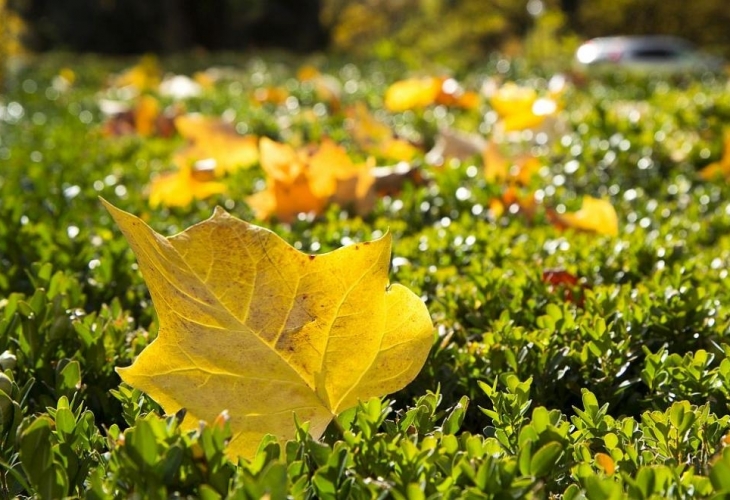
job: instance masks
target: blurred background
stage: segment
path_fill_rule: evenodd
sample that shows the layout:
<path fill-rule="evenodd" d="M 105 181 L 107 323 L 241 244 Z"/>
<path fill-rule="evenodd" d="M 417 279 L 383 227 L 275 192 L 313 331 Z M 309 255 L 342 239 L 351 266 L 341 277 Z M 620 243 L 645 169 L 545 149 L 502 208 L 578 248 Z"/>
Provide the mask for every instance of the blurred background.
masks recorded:
<path fill-rule="evenodd" d="M 259 0 L 63 0 L 0 0 L 0 59 L 24 53 L 50 51 L 90 52 L 107 54 L 174 53 L 192 51 L 247 51 L 278 48 L 304 53 L 323 51 L 355 57 L 396 59 L 414 67 L 426 61 L 437 62 L 458 70 L 480 62 L 494 52 L 558 66 L 571 58 L 581 41 L 595 36 L 621 34 L 670 34 L 679 35 L 718 55 L 730 57 L 730 11 L 725 0 L 703 0 L 699 3 L 679 0 Z"/>

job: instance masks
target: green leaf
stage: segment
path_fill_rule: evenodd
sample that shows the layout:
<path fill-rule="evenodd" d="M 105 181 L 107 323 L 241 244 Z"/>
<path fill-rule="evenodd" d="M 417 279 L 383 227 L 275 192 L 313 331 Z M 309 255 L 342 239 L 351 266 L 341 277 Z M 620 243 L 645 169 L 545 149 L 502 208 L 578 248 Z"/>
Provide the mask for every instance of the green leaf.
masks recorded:
<path fill-rule="evenodd" d="M 58 394 L 72 398 L 74 393 L 80 389 L 81 385 L 81 370 L 80 363 L 74 360 L 69 362 L 64 365 L 58 364 L 63 367 L 59 371 L 56 381 L 56 390 Z"/>
<path fill-rule="evenodd" d="M 53 422 L 51 418 L 45 415 L 34 420 L 29 427 L 23 430 L 20 437 L 20 457 L 23 467 L 32 483 L 38 484 L 41 478 L 50 468 L 53 462 L 53 458 L 51 446 L 51 438 Z"/>
<path fill-rule="evenodd" d="M 151 422 L 145 419 L 141 419 L 137 421 L 135 426 L 125 431 L 125 446 L 129 453 L 143 473 L 149 469 L 153 469 L 158 460 L 158 450 L 156 437 Z"/>
<path fill-rule="evenodd" d="M 713 487 L 716 493 L 730 493 L 730 448 L 725 448 L 720 459 L 716 461 L 711 470 L 709 476 Z"/>
<path fill-rule="evenodd" d="M 442 427 L 442 432 L 445 434 L 456 434 L 459 430 L 464 420 L 469 403 L 469 397 L 463 396 L 455 406 L 454 406 L 449 414 L 444 420 Z"/>
<path fill-rule="evenodd" d="M 557 442 L 550 442 L 539 449 L 532 457 L 529 468 L 531 474 L 535 477 L 542 477 L 548 475 L 556 465 L 562 454 L 563 450 L 563 446 Z"/>

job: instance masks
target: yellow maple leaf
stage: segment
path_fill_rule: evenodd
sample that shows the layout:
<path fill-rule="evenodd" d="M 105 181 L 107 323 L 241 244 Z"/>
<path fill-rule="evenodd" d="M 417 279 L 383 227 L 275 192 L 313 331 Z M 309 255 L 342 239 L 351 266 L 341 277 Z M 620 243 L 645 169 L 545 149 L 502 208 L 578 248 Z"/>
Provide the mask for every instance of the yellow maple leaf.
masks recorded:
<path fill-rule="evenodd" d="M 220 194 L 226 192 L 226 186 L 219 182 L 215 182 L 211 169 L 197 168 L 191 165 L 183 165 L 179 170 L 162 174 L 154 178 L 150 183 L 149 203 L 152 208 L 162 205 L 170 207 L 187 207 L 194 199 L 204 199 L 215 194 Z"/>
<path fill-rule="evenodd" d="M 210 117 L 196 114 L 180 115 L 175 118 L 175 126 L 179 133 L 190 142 L 189 146 L 176 155 L 176 162 L 180 164 L 188 164 L 200 160 L 212 159 L 216 162 L 215 171 L 218 176 L 243 168 L 248 168 L 256 164 L 259 160 L 258 137 L 251 135 L 242 136 L 229 124 L 216 117 Z"/>
<path fill-rule="evenodd" d="M 581 208 L 577 211 L 572 213 L 553 214 L 554 222 L 559 226 L 597 233 L 612 236 L 618 235 L 618 218 L 615 209 L 608 200 L 598 199 L 588 196 L 584 196 Z"/>
<path fill-rule="evenodd" d="M 224 409 L 229 413 L 232 436 L 228 450 L 231 457 L 252 457 L 264 434 L 274 434 L 282 441 L 295 437 L 295 416 L 301 422 L 310 421 L 310 434 L 318 439 L 334 416 L 366 399 L 385 395 L 401 389 L 417 376 L 431 348 L 433 327 L 428 311 L 417 295 L 399 284 L 388 285 L 391 235 L 317 256 L 301 253 L 269 230 L 246 223 L 218 208 L 211 218 L 169 238 L 162 237 L 135 216 L 104 203 L 135 252 L 159 318 L 159 335 L 128 368 L 116 368 L 124 382 L 149 394 L 168 414 L 186 408 L 183 429 L 197 429 L 200 420 L 212 423 Z"/>
<path fill-rule="evenodd" d="M 702 179 L 710 181 L 719 177 L 730 177 L 730 130 L 725 133 L 725 136 L 722 157 L 717 161 L 711 163 L 704 167 L 699 173 L 699 174 Z"/>

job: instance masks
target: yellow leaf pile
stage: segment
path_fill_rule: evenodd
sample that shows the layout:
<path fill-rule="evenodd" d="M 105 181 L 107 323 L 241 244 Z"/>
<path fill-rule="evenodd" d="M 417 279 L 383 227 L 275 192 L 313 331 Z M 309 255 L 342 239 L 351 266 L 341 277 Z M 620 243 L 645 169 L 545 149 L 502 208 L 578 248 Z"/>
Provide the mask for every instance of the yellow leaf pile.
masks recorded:
<path fill-rule="evenodd" d="M 285 222 L 290 222 L 300 213 L 308 213 L 321 214 L 329 203 L 337 203 L 343 206 L 354 205 L 357 212 L 366 212 L 372 205 L 372 187 L 374 180 L 371 164 L 355 165 L 344 149 L 326 138 L 317 148 L 306 148 L 298 150 L 287 144 L 278 143 L 263 136 L 260 141 L 260 163 L 267 176 L 267 184 L 266 189 L 251 196 L 246 200 L 260 219 L 267 219 L 274 216 Z"/>
<path fill-rule="evenodd" d="M 136 255 L 159 318 L 159 335 L 129 367 L 117 369 L 124 382 L 147 393 L 170 414 L 186 408 L 183 429 L 197 429 L 200 420 L 212 423 L 224 409 L 229 413 L 232 436 L 228 451 L 232 458 L 253 456 L 264 434 L 275 434 L 281 441 L 295 437 L 295 416 L 300 422 L 309 421 L 312 437 L 319 438 L 333 417 L 363 400 L 397 391 L 413 380 L 426 360 L 433 339 L 431 318 L 423 302 L 405 287 L 388 283 L 391 242 L 389 234 L 375 241 L 352 245 L 323 255 L 309 255 L 299 252 L 269 230 L 240 221 L 219 208 L 211 218 L 167 239 L 156 233 L 139 218 L 106 204 Z"/>

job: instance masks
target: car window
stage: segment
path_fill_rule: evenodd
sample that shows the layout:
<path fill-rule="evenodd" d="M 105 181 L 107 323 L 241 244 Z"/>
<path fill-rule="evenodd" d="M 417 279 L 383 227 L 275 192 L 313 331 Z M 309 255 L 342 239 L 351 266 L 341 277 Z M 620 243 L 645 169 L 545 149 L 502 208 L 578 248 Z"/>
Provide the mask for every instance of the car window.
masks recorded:
<path fill-rule="evenodd" d="M 670 59 L 679 57 L 682 53 L 678 50 L 670 48 L 660 48 L 649 48 L 635 49 L 629 52 L 631 57 L 639 58 L 658 59 Z"/>

